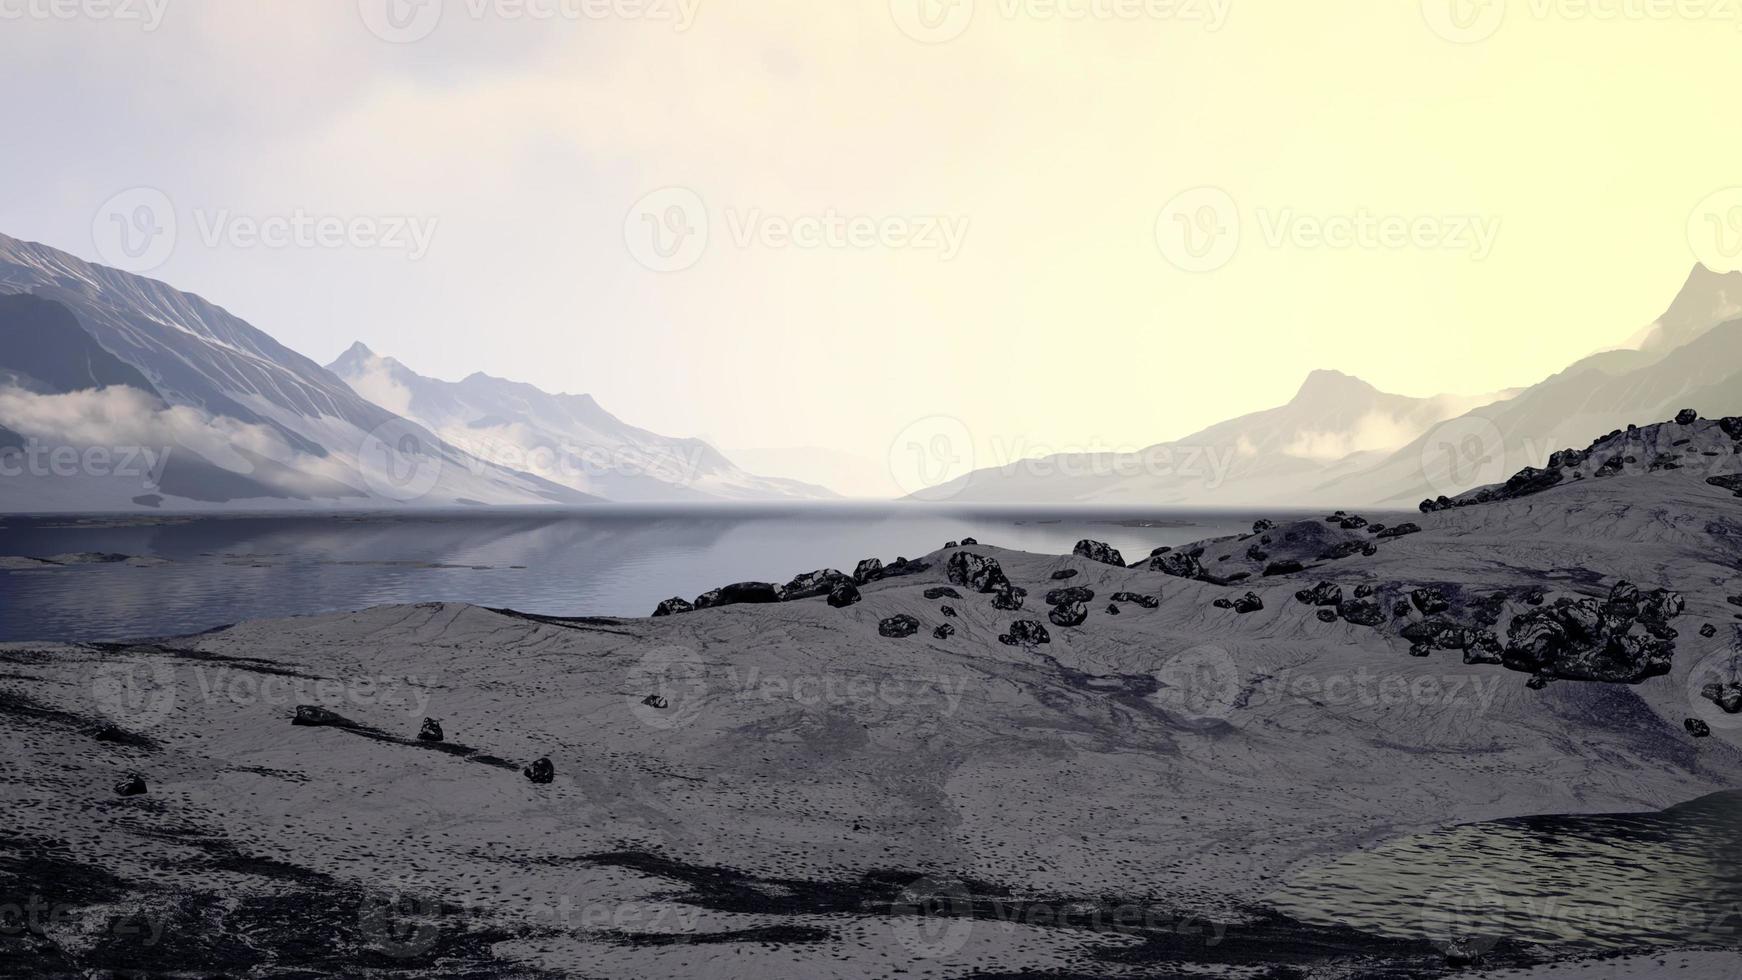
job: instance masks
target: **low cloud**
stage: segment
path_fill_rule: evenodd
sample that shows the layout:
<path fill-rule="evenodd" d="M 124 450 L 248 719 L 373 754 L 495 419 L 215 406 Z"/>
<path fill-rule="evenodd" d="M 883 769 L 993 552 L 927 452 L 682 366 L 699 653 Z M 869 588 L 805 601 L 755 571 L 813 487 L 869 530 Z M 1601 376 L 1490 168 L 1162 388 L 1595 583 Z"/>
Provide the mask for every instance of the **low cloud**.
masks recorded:
<path fill-rule="evenodd" d="M 314 457 L 294 450 L 275 429 L 209 413 L 190 406 L 168 405 L 140 389 L 118 386 L 60 394 L 40 394 L 9 386 L 0 388 L 0 425 L 45 447 L 102 448 L 115 451 L 140 450 L 159 456 L 171 450 L 178 457 L 194 455 L 226 471 L 247 476 L 258 476 L 255 459 L 269 460 L 284 465 L 268 479 L 275 489 L 297 494 L 352 481 L 342 461 Z"/>

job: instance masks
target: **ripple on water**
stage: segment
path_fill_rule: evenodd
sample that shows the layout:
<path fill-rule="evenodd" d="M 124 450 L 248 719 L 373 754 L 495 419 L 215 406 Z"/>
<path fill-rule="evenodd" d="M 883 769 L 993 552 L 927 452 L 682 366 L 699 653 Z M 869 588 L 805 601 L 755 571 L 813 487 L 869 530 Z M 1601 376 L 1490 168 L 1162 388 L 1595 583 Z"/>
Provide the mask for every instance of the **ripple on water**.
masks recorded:
<path fill-rule="evenodd" d="M 1299 872 L 1268 898 L 1279 909 L 1309 923 L 1341 923 L 1392 938 L 1497 942 L 1504 939 L 1561 947 L 1603 947 L 1708 943 L 1735 944 L 1742 935 L 1742 792 L 1725 792 L 1657 813 L 1589 816 L 1539 816 L 1470 824 L 1403 838 Z"/>

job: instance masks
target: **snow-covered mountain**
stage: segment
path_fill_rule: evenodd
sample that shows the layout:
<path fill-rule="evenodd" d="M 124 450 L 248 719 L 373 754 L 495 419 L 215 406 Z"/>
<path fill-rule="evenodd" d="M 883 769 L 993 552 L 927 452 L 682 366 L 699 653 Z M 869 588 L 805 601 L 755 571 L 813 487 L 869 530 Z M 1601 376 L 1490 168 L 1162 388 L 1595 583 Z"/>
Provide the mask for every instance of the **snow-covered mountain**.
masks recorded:
<path fill-rule="evenodd" d="M 0 478 L 0 509 L 11 511 L 135 510 L 144 508 L 237 509 L 432 507 L 585 503 L 593 498 L 562 485 L 476 459 L 360 396 L 328 371 L 223 309 L 166 284 L 91 263 L 52 248 L 0 235 L 0 413 L 0 453 L 7 463 Z"/>
<path fill-rule="evenodd" d="M 822 499 L 835 496 L 827 489 L 793 480 L 757 476 L 745 471 L 703 440 L 670 438 L 627 424 L 604 409 L 589 395 L 551 394 L 527 384 L 476 373 L 456 383 L 422 376 L 392 357 L 383 357 L 357 342 L 328 368 L 366 399 L 428 427 L 446 441 L 474 455 L 586 492 L 614 500 L 641 502 Z"/>
<path fill-rule="evenodd" d="M 1184 438 L 1127 454 L 1071 455 L 1020 461 L 976 471 L 918 496 L 925 499 L 985 503 L 1082 503 L 1102 505 L 1305 505 L 1321 502 L 1320 486 L 1356 471 L 1447 419 L 1511 394 L 1417 398 L 1385 393 L 1359 379 L 1333 370 L 1313 371 L 1293 399 L 1285 405 L 1223 422 Z"/>

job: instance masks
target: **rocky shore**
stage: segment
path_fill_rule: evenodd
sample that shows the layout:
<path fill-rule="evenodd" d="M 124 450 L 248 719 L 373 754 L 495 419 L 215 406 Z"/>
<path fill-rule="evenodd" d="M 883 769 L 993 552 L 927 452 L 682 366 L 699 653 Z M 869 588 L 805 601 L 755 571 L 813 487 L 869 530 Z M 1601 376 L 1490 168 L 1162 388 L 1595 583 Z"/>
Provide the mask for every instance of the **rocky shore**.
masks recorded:
<path fill-rule="evenodd" d="M 1557 977 L 1585 952 L 1445 934 L 1386 939 L 1318 918 L 1282 916 L 1264 899 L 1293 875 L 1401 834 L 1502 817 L 1656 810 L 1735 786 L 1742 767 L 1741 510 L 1724 476 L 1684 463 L 1737 455 L 1731 427 L 1694 418 L 1632 431 L 1616 477 L 1568 476 L 1534 493 L 1502 493 L 1410 517 L 1331 513 L 1132 559 L 1095 540 L 1064 556 L 1025 554 L 966 539 L 923 554 L 672 598 L 646 619 L 562 619 L 445 603 L 234 626 L 181 640 L 96 646 L 17 644 L 0 647 L 0 728 L 10 765 L 1 779 L 0 892 L 11 934 L 0 942 L 0 971 L 72 976 L 116 970 L 476 976 L 993 976 L 1433 976 L 1483 969 Z M 1663 954 L 1734 968 L 1731 951 Z M 1621 450 L 1601 445 L 1563 473 L 1577 473 Z M 1650 465 L 1664 444 L 1684 465 Z"/>

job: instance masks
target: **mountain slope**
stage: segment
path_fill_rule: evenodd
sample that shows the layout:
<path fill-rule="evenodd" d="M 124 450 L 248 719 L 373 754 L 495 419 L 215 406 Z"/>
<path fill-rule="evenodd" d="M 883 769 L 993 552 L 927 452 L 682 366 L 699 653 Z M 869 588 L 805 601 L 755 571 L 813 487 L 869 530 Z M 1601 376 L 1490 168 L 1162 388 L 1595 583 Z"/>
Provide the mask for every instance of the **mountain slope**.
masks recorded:
<path fill-rule="evenodd" d="M 835 496 L 822 488 L 790 480 L 765 478 L 746 473 L 702 439 L 672 439 L 625 423 L 601 407 L 590 395 L 550 394 L 530 385 L 476 373 L 457 383 L 421 376 L 394 359 L 380 356 L 358 342 L 328 368 L 363 397 L 425 425 L 447 441 L 471 453 L 579 490 L 617 500 L 640 502 L 672 502 L 709 500 L 815 499 Z"/>
<path fill-rule="evenodd" d="M 1541 466 L 1553 450 L 1583 444 L 1640 418 L 1665 418 L 1688 406 L 1711 415 L 1742 414 L 1742 322 L 1738 300 L 1742 300 L 1742 273 L 1717 274 L 1698 266 L 1667 312 L 1642 334 L 1641 348 L 1606 351 L 1584 359 L 1502 403 L 1481 407 L 1414 441 L 1370 467 L 1331 484 L 1325 489 L 1335 498 L 1355 504 L 1413 504 L 1424 496 L 1454 495 L 1482 483 L 1501 479 L 1526 466 Z"/>
<path fill-rule="evenodd" d="M 1507 396 L 1414 398 L 1386 393 L 1340 371 L 1314 371 L 1288 404 L 1221 423 L 1174 442 L 1158 444 L 1138 453 L 1060 456 L 982 469 L 919 496 L 929 499 L 980 502 L 1027 502 L 1168 505 L 1306 504 L 1321 500 L 1317 489 L 1475 404 Z"/>
<path fill-rule="evenodd" d="M 325 369 L 208 301 L 159 282 L 90 263 L 49 247 L 0 235 L 0 295 L 30 294 L 65 308 L 72 316 L 59 318 L 17 299 L 5 310 L 5 331 L 29 331 L 33 343 L 0 350 L 0 426 L 43 446 L 151 455 L 159 460 L 155 473 L 117 475 L 107 466 L 57 473 L 41 472 L 0 482 L 0 507 L 10 510 L 136 509 L 142 507 L 230 508 L 430 506 L 581 503 L 591 499 L 573 489 L 476 460 L 359 396 Z M 80 350 L 92 353 L 92 375 L 86 380 L 69 374 Z M 60 351 L 49 379 L 39 378 L 45 343 Z"/>

